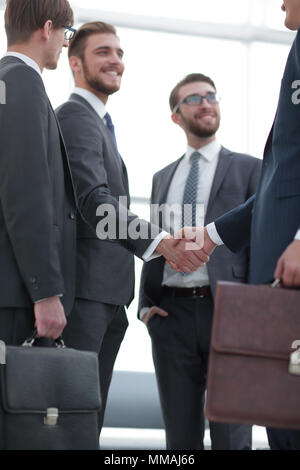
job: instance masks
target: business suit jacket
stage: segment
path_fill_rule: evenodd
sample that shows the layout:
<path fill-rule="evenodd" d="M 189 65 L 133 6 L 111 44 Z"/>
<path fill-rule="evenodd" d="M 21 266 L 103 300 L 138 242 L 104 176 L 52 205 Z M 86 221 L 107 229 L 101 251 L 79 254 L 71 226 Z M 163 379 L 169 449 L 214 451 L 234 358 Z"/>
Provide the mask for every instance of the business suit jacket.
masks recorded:
<path fill-rule="evenodd" d="M 133 253 L 141 258 L 152 241 L 149 237 L 146 241 L 142 239 L 135 240 L 128 237 L 120 239 L 118 233 L 118 222 L 116 228 L 116 234 L 118 239 L 113 241 L 109 239 L 101 240 L 97 237 L 96 233 L 86 222 L 95 227 L 100 218 L 95 216 L 97 208 L 103 204 L 109 204 L 114 208 L 117 218 L 121 216 L 126 228 L 138 217 L 126 210 L 120 211 L 118 199 L 121 195 L 127 197 L 129 208 L 130 201 L 127 172 L 124 163 L 118 154 L 111 136 L 103 121 L 86 100 L 77 94 L 72 94 L 68 102 L 64 103 L 57 111 L 57 116 L 62 129 L 67 148 L 75 183 L 80 210 L 83 217 L 78 219 L 77 260 L 77 279 L 76 296 L 82 298 L 117 305 L 128 305 L 132 300 L 134 293 L 134 264 Z M 150 238 L 151 226 L 148 222 L 138 219 L 140 223 L 148 233 Z"/>
<path fill-rule="evenodd" d="M 246 246 L 250 246 L 250 282 L 256 284 L 272 282 L 274 272 L 278 259 L 286 248 L 293 240 L 297 231 L 300 227 L 300 107 L 297 97 L 300 74 L 300 32 L 298 32 L 288 58 L 282 82 L 276 117 L 265 147 L 262 171 L 256 195 L 245 204 L 222 217 L 216 220 L 216 227 L 219 234 L 226 245 L 235 252 Z"/>
<path fill-rule="evenodd" d="M 213 182 L 206 212 L 205 221 L 206 225 L 214 220 L 221 214 L 233 207 L 238 203 L 247 200 L 255 191 L 261 167 L 261 160 L 244 154 L 234 153 L 222 147 Z M 239 282 L 246 282 L 248 277 L 248 264 L 249 254 L 247 249 L 233 255 L 226 247 L 221 247 L 213 253 L 210 261 L 207 265 L 208 273 L 213 294 L 214 294 L 217 280 L 223 280 Z M 163 272 L 165 263 L 163 259 L 159 258 L 144 264 L 141 277 L 139 309 L 159 304 L 163 295 L 162 286 Z M 153 180 L 151 203 L 158 204 L 166 204 L 168 191 L 173 177 L 182 157 L 155 174 Z"/>
<path fill-rule="evenodd" d="M 64 294 L 62 299 L 66 314 L 70 313 L 74 302 L 75 276 L 76 209 L 72 181 L 63 141 L 55 115 L 45 91 L 41 76 L 21 60 L 14 57 L 4 57 L 0 62 L 0 80 L 4 81 L 6 86 L 6 104 L 0 105 L 0 307 L 31 308 L 34 301 L 60 294 Z"/>

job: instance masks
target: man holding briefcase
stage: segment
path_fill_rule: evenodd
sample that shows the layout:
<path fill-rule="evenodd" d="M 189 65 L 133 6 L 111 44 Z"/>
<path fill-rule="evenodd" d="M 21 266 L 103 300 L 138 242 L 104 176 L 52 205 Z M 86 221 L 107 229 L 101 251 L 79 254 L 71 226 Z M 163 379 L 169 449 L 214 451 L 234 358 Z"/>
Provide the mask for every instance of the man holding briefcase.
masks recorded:
<path fill-rule="evenodd" d="M 76 226 L 76 200 L 67 155 L 56 117 L 46 93 L 41 75 L 44 68 L 55 69 L 63 47 L 67 47 L 72 36 L 73 12 L 67 0 L 7 0 L 5 23 L 9 49 L 0 62 L 0 81 L 5 84 L 5 98 L 0 105 L 0 254 L 1 261 L 0 286 L 1 393 L 0 398 L 0 449 L 13 450 L 95 449 L 99 448 L 97 428 L 97 415 L 100 405 L 97 357 L 91 353 L 51 348 L 18 348 L 36 327 L 38 336 L 55 340 L 61 335 L 74 302 Z"/>
<path fill-rule="evenodd" d="M 299 50 L 300 46 L 300 0 L 284 0 L 282 10 L 286 12 L 285 26 L 289 29 L 298 31 L 288 58 L 282 82 L 277 112 L 265 149 L 261 179 L 255 196 L 251 197 L 247 202 L 219 218 L 213 224 L 209 224 L 204 231 L 204 244 L 203 251 L 210 256 L 216 246 L 224 244 L 232 251 L 236 252 L 245 247 L 250 245 L 250 283 L 255 284 L 267 284 L 275 278 L 280 278 L 283 285 L 292 288 L 300 287 L 300 130 L 299 126 L 300 118 L 299 84 L 300 74 Z M 267 428 L 270 447 L 274 450 L 300 450 L 300 430 L 282 430 Z"/>
<path fill-rule="evenodd" d="M 75 216 L 76 207 L 72 181 L 67 156 L 55 115 L 45 90 L 41 74 L 44 69 L 56 69 L 58 60 L 63 47 L 67 47 L 73 21 L 73 12 L 67 0 L 8 0 L 5 15 L 5 26 L 8 43 L 8 51 L 0 62 L 0 80 L 5 83 L 6 98 L 5 103 L 0 105 L 0 249 L 1 259 L 0 282 L 0 339 L 9 344 L 20 345 L 33 330 L 35 324 L 39 336 L 55 339 L 60 336 L 66 324 L 66 316 L 70 313 L 74 300 L 76 223 Z"/>

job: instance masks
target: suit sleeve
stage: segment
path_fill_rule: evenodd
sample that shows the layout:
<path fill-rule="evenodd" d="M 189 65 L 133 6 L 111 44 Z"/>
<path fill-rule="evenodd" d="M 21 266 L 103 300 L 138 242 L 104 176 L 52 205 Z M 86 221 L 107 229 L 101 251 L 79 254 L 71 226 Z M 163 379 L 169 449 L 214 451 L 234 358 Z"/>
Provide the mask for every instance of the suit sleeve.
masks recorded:
<path fill-rule="evenodd" d="M 139 314 L 141 310 L 141 309 L 146 307 L 150 308 L 155 305 L 154 304 L 153 300 L 146 294 L 145 288 L 145 284 L 147 280 L 148 271 L 151 270 L 151 265 L 155 260 L 154 261 L 150 261 L 149 263 L 144 262 L 141 274 L 140 283 L 139 293 L 138 310 L 138 317 L 139 319 Z"/>
<path fill-rule="evenodd" d="M 251 166 L 249 174 L 247 195 L 249 200 L 215 220 L 215 226 L 218 233 L 224 244 L 233 252 L 237 252 L 250 246 L 251 230 L 252 215 L 256 191 L 260 177 L 262 165 L 262 160 L 251 157 Z"/>
<path fill-rule="evenodd" d="M 0 170 L 0 195 L 4 221 L 19 270 L 32 302 L 55 295 L 63 292 L 64 288 L 60 267 L 54 223 L 53 186 L 50 174 L 50 164 L 48 160 L 48 121 L 49 105 L 42 81 L 38 74 L 29 67 L 21 65 L 7 74 L 6 80 L 6 105 L 1 106 L 0 117 L 1 147 Z"/>
<path fill-rule="evenodd" d="M 215 225 L 218 233 L 224 244 L 233 252 L 237 252 L 250 246 L 250 245 L 252 214 L 255 198 L 255 194 L 243 204 L 237 207 L 215 220 Z"/>
<path fill-rule="evenodd" d="M 252 172 L 251 172 L 249 177 L 248 194 L 248 198 L 249 198 L 255 194 L 259 181 L 261 173 L 262 165 L 262 160 L 255 158 L 253 167 Z"/>
<path fill-rule="evenodd" d="M 153 300 L 147 295 L 145 289 L 145 285 L 147 281 L 148 275 L 151 271 L 152 267 L 152 264 L 158 260 L 154 260 L 147 263 L 145 262 L 143 263 L 143 267 L 141 273 L 139 292 L 138 311 L 138 318 L 140 319 L 139 313 L 143 308 L 147 307 L 151 308 L 154 304 Z M 150 202 L 152 205 L 153 201 L 154 194 L 155 188 L 155 177 L 153 177 L 152 185 L 152 189 Z"/>
<path fill-rule="evenodd" d="M 76 189 L 80 212 L 83 218 L 92 228 L 96 229 L 101 217 L 96 215 L 97 209 L 108 205 L 114 209 L 116 228 L 114 232 L 116 241 L 134 254 L 141 258 L 155 236 L 160 232 L 158 228 L 138 217 L 120 204 L 110 191 L 107 173 L 105 167 L 104 159 L 105 143 L 104 136 L 100 142 L 101 134 L 97 128 L 92 115 L 81 106 L 68 102 L 57 110 L 57 115 L 62 131 L 66 145 Z M 131 223 L 135 224 L 136 232 L 143 233 L 143 238 L 137 238 L 131 237 L 129 228 Z M 126 230 L 127 236 L 123 238 L 119 236 L 120 223 Z"/>

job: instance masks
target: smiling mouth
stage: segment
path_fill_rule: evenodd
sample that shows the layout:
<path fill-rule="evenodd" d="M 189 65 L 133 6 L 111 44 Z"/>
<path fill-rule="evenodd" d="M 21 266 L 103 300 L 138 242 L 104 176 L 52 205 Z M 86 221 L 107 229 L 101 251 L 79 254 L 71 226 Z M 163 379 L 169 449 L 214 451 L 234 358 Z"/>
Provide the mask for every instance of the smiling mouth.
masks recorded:
<path fill-rule="evenodd" d="M 210 113 L 206 113 L 202 114 L 199 114 L 194 117 L 198 119 L 209 117 L 212 118 L 215 118 L 215 115 Z"/>
<path fill-rule="evenodd" d="M 119 75 L 119 73 L 115 71 L 107 71 L 106 73 L 111 76 L 114 77 L 118 77 Z"/>

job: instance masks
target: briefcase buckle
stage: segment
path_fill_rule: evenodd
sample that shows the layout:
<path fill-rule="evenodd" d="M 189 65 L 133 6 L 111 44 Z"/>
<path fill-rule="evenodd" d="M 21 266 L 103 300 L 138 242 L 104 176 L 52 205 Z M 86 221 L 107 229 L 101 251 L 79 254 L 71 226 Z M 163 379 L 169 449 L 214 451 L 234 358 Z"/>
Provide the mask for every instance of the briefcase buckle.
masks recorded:
<path fill-rule="evenodd" d="M 59 414 L 59 410 L 56 408 L 49 408 L 48 407 L 46 416 L 44 418 L 44 424 L 49 426 L 53 426 L 57 425 L 58 418 Z"/>
<path fill-rule="evenodd" d="M 293 375 L 299 375 L 300 377 L 300 350 L 296 350 L 298 351 L 294 351 L 290 356 L 289 369 L 289 373 Z"/>

